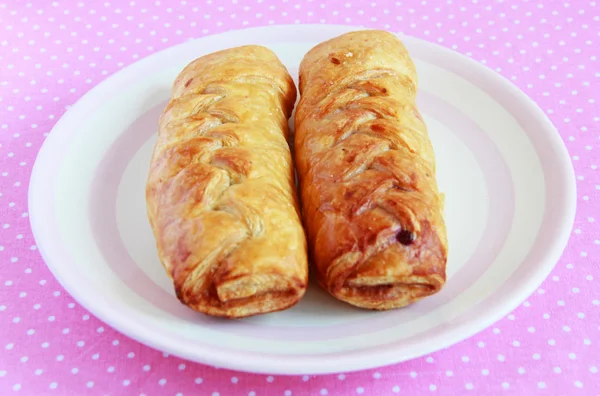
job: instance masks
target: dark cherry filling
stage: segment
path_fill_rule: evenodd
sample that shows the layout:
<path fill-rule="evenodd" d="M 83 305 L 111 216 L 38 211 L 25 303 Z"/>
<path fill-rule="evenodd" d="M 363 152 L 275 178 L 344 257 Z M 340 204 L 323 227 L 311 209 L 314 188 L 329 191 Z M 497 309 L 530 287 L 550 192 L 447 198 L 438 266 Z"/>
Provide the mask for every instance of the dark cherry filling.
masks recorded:
<path fill-rule="evenodd" d="M 415 233 L 409 230 L 402 230 L 397 234 L 396 238 L 401 244 L 406 245 L 410 245 L 415 241 L 416 237 Z"/>

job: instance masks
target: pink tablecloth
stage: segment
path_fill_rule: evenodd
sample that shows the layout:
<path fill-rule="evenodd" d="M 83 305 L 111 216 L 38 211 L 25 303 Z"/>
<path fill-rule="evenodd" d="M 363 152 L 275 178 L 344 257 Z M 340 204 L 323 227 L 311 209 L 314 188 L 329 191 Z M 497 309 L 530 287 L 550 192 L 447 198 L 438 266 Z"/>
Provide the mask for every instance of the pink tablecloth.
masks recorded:
<path fill-rule="evenodd" d="M 600 176 L 599 171 L 600 93 L 600 5 L 595 1 L 512 0 L 342 1 L 235 0 L 225 1 L 20 1 L 0 0 L 0 394 L 38 395 L 181 395 L 425 394 L 508 394 L 596 395 L 600 393 L 600 227 Z M 27 186 L 32 165 L 46 134 L 72 103 L 107 76 L 142 57 L 191 38 L 252 26 L 297 23 L 353 24 L 399 31 L 444 45 L 469 56 L 508 77 L 541 105 L 561 132 L 574 161 L 578 182 L 578 215 L 569 247 L 549 278 L 522 306 L 487 330 L 444 351 L 401 364 L 375 370 L 335 375 L 295 377 L 255 375 L 216 369 L 165 355 L 124 337 L 86 312 L 62 289 L 41 260 L 31 235 L 27 210 Z"/>

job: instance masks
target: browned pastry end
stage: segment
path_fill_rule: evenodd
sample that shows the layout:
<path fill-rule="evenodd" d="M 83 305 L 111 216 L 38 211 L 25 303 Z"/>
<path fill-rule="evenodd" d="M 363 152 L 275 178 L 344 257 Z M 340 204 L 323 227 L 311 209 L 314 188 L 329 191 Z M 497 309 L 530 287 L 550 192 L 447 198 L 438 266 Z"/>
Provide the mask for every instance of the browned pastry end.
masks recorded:
<path fill-rule="evenodd" d="M 317 45 L 306 54 L 300 66 L 300 87 L 301 99 L 295 113 L 295 161 L 300 182 L 304 221 L 310 250 L 320 285 L 337 298 L 359 307 L 382 310 L 401 307 L 438 292 L 443 286 L 446 278 L 447 244 L 446 230 L 443 218 L 443 203 L 436 183 L 434 154 L 426 126 L 416 106 L 417 78 L 415 67 L 402 42 L 392 34 L 382 31 L 371 30 L 348 33 Z"/>
<path fill-rule="evenodd" d="M 146 193 L 148 215 L 155 236 L 160 260 L 173 281 L 176 294 L 180 301 L 193 309 L 210 315 L 237 318 L 281 310 L 294 305 L 305 294 L 308 272 L 305 234 L 301 223 L 293 176 L 293 165 L 288 143 L 288 123 L 296 98 L 296 89 L 286 69 L 273 52 L 262 46 L 243 46 L 205 55 L 188 64 L 174 82 L 171 99 L 160 118 L 158 139 L 152 158 Z"/>

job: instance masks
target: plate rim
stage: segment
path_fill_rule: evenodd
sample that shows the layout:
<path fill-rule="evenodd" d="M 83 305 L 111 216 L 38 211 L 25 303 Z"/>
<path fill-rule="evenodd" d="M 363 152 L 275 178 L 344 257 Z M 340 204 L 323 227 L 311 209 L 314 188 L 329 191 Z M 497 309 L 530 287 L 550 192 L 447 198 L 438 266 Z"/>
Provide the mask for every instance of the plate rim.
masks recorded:
<path fill-rule="evenodd" d="M 29 219 L 33 235 L 40 254 L 53 275 L 65 290 L 86 310 L 119 332 L 147 346 L 193 361 L 213 366 L 256 373 L 275 374 L 326 374 L 371 369 L 412 359 L 449 347 L 482 331 L 511 312 L 542 283 L 553 269 L 567 247 L 575 220 L 577 205 L 577 189 L 573 164 L 563 139 L 556 128 L 535 101 L 505 77 L 465 55 L 435 43 L 401 33 L 395 32 L 400 38 L 434 49 L 444 55 L 467 62 L 471 67 L 479 69 L 487 78 L 495 80 L 532 109 L 532 116 L 543 125 L 548 140 L 559 154 L 558 161 L 563 170 L 564 184 L 572 186 L 564 191 L 564 199 L 567 204 L 561 217 L 561 229 L 554 234 L 555 243 L 538 263 L 535 271 L 517 291 L 513 292 L 510 301 L 472 321 L 457 324 L 452 331 L 447 331 L 434 342 L 427 342 L 420 351 L 404 352 L 404 348 L 394 348 L 384 355 L 362 350 L 354 352 L 359 358 L 339 359 L 340 354 L 320 355 L 307 355 L 300 359 L 286 355 L 275 355 L 227 349 L 203 344 L 194 349 L 171 344 L 161 337 L 153 337 L 151 332 L 102 302 L 89 297 L 75 286 L 65 277 L 60 265 L 55 263 L 43 242 L 44 238 L 38 218 L 37 191 L 41 189 L 43 177 L 43 163 L 60 140 L 62 130 L 68 119 L 76 115 L 81 103 L 91 100 L 103 87 L 107 87 L 118 75 L 141 68 L 160 57 L 164 57 L 194 42 L 221 40 L 226 43 L 236 37 L 237 41 L 246 36 L 262 42 L 273 43 L 278 41 L 268 38 L 275 36 L 274 31 L 292 32 L 301 37 L 312 37 L 316 30 L 321 37 L 330 37 L 354 30 L 367 30 L 361 26 L 320 24 L 288 25 L 263 26 L 229 31 L 183 42 L 156 52 L 115 72 L 85 93 L 56 123 L 40 148 L 31 172 L 28 194 Z M 246 360 L 251 355 L 252 361 Z"/>

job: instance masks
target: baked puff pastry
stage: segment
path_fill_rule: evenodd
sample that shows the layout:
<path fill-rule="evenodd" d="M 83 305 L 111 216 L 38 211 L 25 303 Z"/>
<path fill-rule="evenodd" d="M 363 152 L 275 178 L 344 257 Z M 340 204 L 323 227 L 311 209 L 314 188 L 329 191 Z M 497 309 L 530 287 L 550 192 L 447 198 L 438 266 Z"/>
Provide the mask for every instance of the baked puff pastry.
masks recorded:
<path fill-rule="evenodd" d="M 301 198 L 310 254 L 321 286 L 338 299 L 359 307 L 380 310 L 402 307 L 439 291 L 444 286 L 447 255 L 447 240 L 443 214 L 443 202 L 436 183 L 434 154 L 426 126 L 416 107 L 417 77 L 415 67 L 404 45 L 392 34 L 381 31 L 359 31 L 346 34 L 317 45 L 306 54 L 300 65 L 300 87 L 301 99 L 295 113 L 295 160 L 301 188 Z"/>
<path fill-rule="evenodd" d="M 294 305 L 305 294 L 308 272 L 306 241 L 300 218 L 293 174 L 293 164 L 288 143 L 288 119 L 291 115 L 296 98 L 296 88 L 287 70 L 271 50 L 260 46 L 243 46 L 205 55 L 187 65 L 174 82 L 171 98 L 160 119 L 158 140 L 152 157 L 146 193 L 148 215 L 156 240 L 160 260 L 173 281 L 176 294 L 181 302 L 195 310 L 214 316 L 237 318 L 281 310 Z"/>

